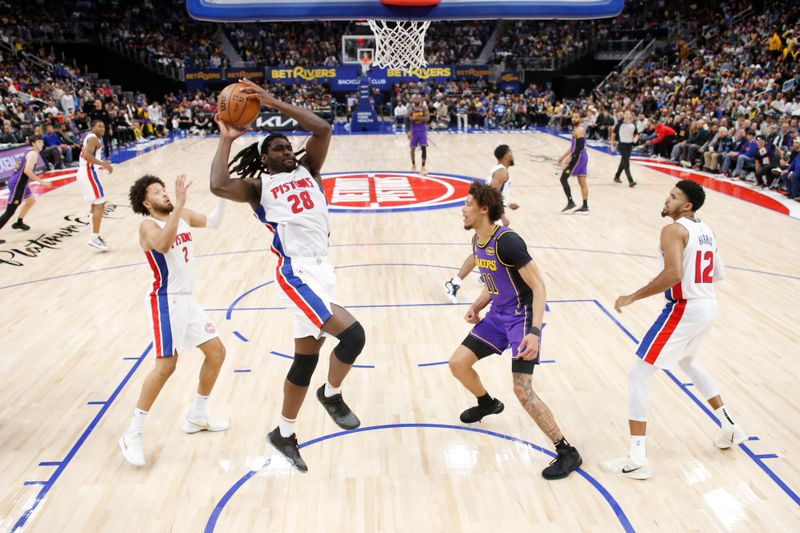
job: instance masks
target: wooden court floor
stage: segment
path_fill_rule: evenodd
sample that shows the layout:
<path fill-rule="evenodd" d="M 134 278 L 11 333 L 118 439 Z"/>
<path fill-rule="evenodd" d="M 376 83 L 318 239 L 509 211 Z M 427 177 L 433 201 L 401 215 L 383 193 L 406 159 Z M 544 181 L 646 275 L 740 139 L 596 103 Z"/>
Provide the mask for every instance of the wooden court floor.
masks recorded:
<path fill-rule="evenodd" d="M 737 449 L 719 451 L 712 443 L 718 429 L 685 375 L 656 375 L 648 444 L 655 477 L 642 482 L 612 477 L 599 470 L 599 462 L 627 451 L 627 374 L 636 344 L 664 304 L 657 296 L 615 314 L 614 299 L 639 287 L 658 272 L 657 249 L 663 202 L 675 178 L 635 166 L 635 189 L 610 181 L 618 160 L 593 150 L 589 155 L 590 216 L 560 215 L 565 200 L 549 157 L 561 156 L 568 142 L 542 133 L 431 134 L 428 168 L 432 171 L 482 178 L 493 164 L 494 146 L 505 142 L 515 151 L 511 196 L 522 208 L 508 215 L 544 273 L 549 301 L 541 364 L 533 383 L 584 460 L 583 470 L 563 481 L 547 482 L 539 476 L 553 447 L 513 399 L 508 354 L 483 361 L 477 367 L 489 391 L 507 404 L 505 412 L 471 428 L 460 423 L 457 415 L 474 401 L 443 364 L 470 329 L 461 317 L 480 289 L 474 275 L 465 282 L 459 306 L 447 303 L 442 286 L 470 251 L 458 208 L 406 212 L 332 214 L 331 256 L 338 269 L 338 299 L 365 325 L 368 345 L 345 384 L 344 395 L 364 423 L 360 431 L 342 434 L 310 394 L 296 427 L 310 471 L 306 476 L 293 471 L 267 444 L 264 435 L 276 425 L 292 341 L 289 315 L 281 309 L 272 280 L 275 261 L 267 251 L 269 235 L 244 205 L 230 205 L 219 231 L 195 231 L 197 298 L 216 323 L 228 355 L 208 410 L 232 421 L 226 433 L 185 435 L 179 425 L 193 397 L 201 352 L 185 353 L 147 419 L 144 440 L 148 467 L 139 470 L 123 461 L 116 441 L 127 426 L 144 377 L 153 363 L 144 297 L 152 280 L 137 241 L 138 218 L 128 209 L 127 189 L 144 172 L 159 175 L 172 187 L 175 176 L 186 171 L 192 181 L 188 207 L 207 212 L 216 202 L 207 189 L 215 138 L 182 140 L 119 165 L 104 181 L 110 203 L 102 232 L 113 251 L 100 255 L 87 246 L 86 209 L 75 183 L 44 195 L 26 220 L 33 228 L 27 235 L 3 231 L 2 260 L 11 249 L 21 266 L 0 262 L 2 353 L 0 360 L 0 530 L 38 531 L 367 531 L 790 531 L 800 524 L 799 473 L 800 291 L 798 221 L 710 190 L 700 216 L 715 229 L 729 278 L 718 286 L 720 318 L 707 336 L 699 358 L 714 377 L 732 413 L 752 438 Z M 405 136 L 335 136 L 323 172 L 409 169 Z M 48 246 L 25 245 L 28 239 L 58 233 L 63 237 Z M 321 383 L 328 363 L 322 362 L 311 386 Z"/>

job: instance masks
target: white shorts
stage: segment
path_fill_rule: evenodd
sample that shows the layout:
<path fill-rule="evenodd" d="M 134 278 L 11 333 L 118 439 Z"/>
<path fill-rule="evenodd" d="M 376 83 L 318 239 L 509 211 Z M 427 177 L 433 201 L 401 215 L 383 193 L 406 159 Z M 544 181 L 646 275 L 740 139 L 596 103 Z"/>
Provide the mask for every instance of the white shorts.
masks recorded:
<path fill-rule="evenodd" d="M 699 298 L 697 299 L 669 301 L 660 315 L 648 331 L 638 346 L 636 353 L 645 362 L 660 368 L 670 370 L 674 369 L 679 361 L 685 358 L 695 356 L 701 344 L 703 336 L 716 319 L 718 312 L 716 298 Z"/>
<path fill-rule="evenodd" d="M 152 326 L 155 353 L 157 358 L 173 356 L 177 353 L 183 353 L 212 339 L 218 337 L 214 323 L 210 319 L 204 309 L 199 305 L 191 294 L 181 295 L 168 295 L 154 295 L 148 297 L 148 313 Z"/>
<path fill-rule="evenodd" d="M 298 258 L 280 257 L 275 279 L 280 289 L 279 293 L 285 306 L 293 315 L 293 338 L 301 338 L 312 336 L 317 339 L 327 334 L 322 332 L 321 327 L 332 315 L 332 304 L 335 304 L 336 282 L 336 275 L 333 267 L 325 257 Z"/>
<path fill-rule="evenodd" d="M 81 190 L 84 200 L 89 201 L 92 205 L 97 205 L 105 203 L 105 198 L 103 186 L 97 172 L 96 166 L 86 161 L 81 161 L 76 174 L 76 180 Z"/>

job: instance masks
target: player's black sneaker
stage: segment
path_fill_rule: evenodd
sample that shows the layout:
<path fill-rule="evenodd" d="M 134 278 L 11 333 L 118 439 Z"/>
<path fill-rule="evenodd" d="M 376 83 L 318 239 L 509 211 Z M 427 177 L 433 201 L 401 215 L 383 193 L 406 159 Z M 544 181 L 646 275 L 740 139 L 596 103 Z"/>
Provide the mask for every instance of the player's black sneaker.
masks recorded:
<path fill-rule="evenodd" d="M 632 181 L 629 182 L 629 187 L 633 188 L 634 187 L 638 184 L 636 183 L 638 182 Z"/>
<path fill-rule="evenodd" d="M 300 454 L 296 434 L 293 434 L 289 437 L 282 437 L 278 426 L 268 434 L 267 438 L 270 444 L 280 453 L 300 472 L 305 473 L 309 470 Z"/>
<path fill-rule="evenodd" d="M 561 213 L 566 213 L 574 209 L 575 209 L 576 205 L 574 202 L 570 201 L 566 206 L 566 207 L 561 210 Z"/>
<path fill-rule="evenodd" d="M 21 221 L 17 221 L 11 225 L 12 228 L 24 231 L 26 231 L 30 230 L 30 226 L 29 226 Z"/>
<path fill-rule="evenodd" d="M 561 479 L 567 477 L 570 473 L 578 468 L 582 465 L 582 459 L 576 448 L 570 446 L 565 452 L 559 453 L 551 462 L 549 466 L 542 471 L 542 475 L 545 479 L 552 480 Z"/>
<path fill-rule="evenodd" d="M 360 421 L 343 400 L 341 392 L 330 397 L 326 397 L 324 393 L 325 385 L 323 384 L 317 391 L 317 398 L 337 425 L 346 430 L 352 430 L 357 428 L 361 425 Z"/>
<path fill-rule="evenodd" d="M 612 180 L 616 183 L 622 183 L 621 179 L 618 177 L 616 177 Z"/>
<path fill-rule="evenodd" d="M 459 419 L 464 423 L 473 423 L 480 422 L 484 417 L 488 415 L 501 413 L 504 409 L 504 404 L 499 399 L 495 398 L 492 403 L 486 406 L 476 405 L 462 412 Z"/>
<path fill-rule="evenodd" d="M 456 304 L 457 302 L 457 293 L 461 286 L 454 284 L 452 278 L 444 283 L 445 294 L 446 294 L 451 303 Z"/>
<path fill-rule="evenodd" d="M 589 210 L 588 206 L 583 206 L 572 212 L 575 214 L 582 214 L 587 215 L 589 214 Z"/>

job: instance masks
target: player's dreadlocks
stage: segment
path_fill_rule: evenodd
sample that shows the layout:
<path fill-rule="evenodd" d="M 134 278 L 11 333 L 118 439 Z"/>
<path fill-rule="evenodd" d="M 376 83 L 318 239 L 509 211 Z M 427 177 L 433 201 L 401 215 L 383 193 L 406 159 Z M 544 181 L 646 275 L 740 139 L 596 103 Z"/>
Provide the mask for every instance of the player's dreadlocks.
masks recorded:
<path fill-rule="evenodd" d="M 263 174 L 269 172 L 267 167 L 262 163 L 261 156 L 266 153 L 271 142 L 280 138 L 288 141 L 287 136 L 281 133 L 270 133 L 267 137 L 246 147 L 239 152 L 237 154 L 229 164 L 229 170 L 231 174 L 237 174 L 242 178 L 253 178 L 260 179 Z M 306 150 L 302 149 L 295 153 L 295 157 L 299 159 L 299 156 Z"/>

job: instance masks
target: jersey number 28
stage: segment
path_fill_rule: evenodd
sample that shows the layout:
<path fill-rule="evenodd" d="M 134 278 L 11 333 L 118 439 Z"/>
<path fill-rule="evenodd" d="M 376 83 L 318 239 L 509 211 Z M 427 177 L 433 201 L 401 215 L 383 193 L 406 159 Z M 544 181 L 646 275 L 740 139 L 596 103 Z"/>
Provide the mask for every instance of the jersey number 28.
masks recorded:
<path fill-rule="evenodd" d="M 303 191 L 298 195 L 291 195 L 286 198 L 292 203 L 291 207 L 292 213 L 296 214 L 301 212 L 306 209 L 310 209 L 314 207 L 314 203 L 307 191 Z"/>

